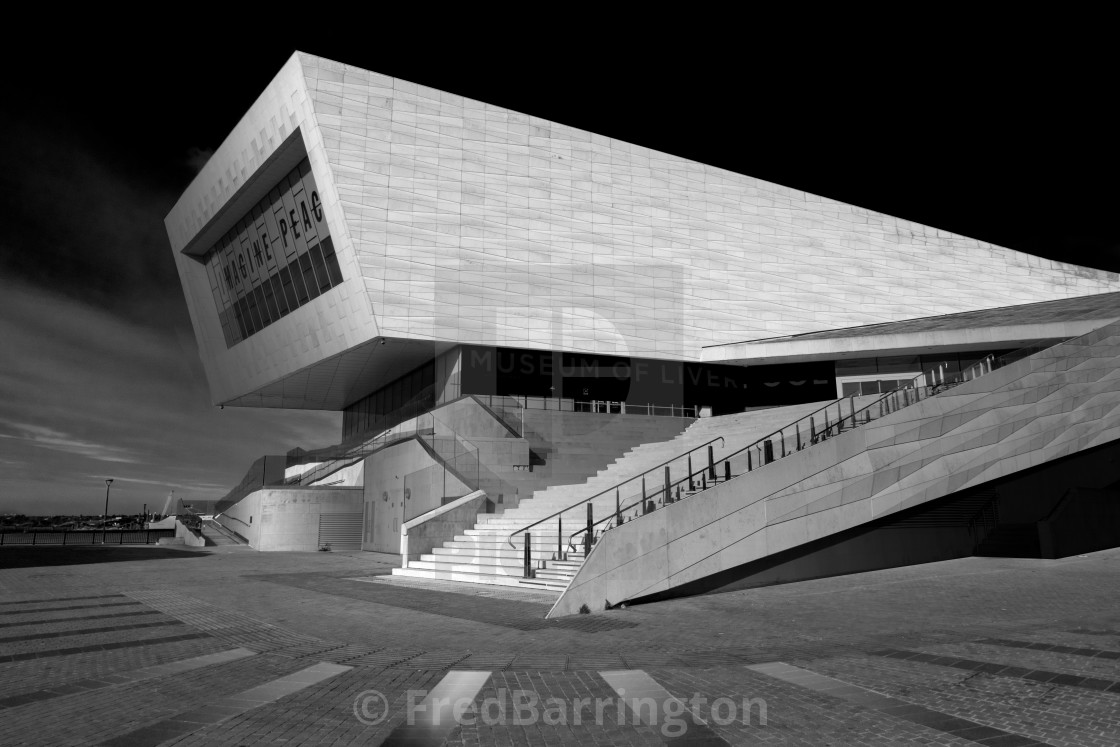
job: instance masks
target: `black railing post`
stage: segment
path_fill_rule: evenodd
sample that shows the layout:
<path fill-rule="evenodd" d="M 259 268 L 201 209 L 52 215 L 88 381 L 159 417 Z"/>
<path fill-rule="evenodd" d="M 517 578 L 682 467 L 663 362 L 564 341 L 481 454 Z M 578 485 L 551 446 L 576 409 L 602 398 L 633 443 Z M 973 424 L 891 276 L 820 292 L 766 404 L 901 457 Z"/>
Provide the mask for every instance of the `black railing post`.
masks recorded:
<path fill-rule="evenodd" d="M 809 416 L 810 424 L 810 444 L 815 443 L 816 437 L 815 420 L 813 416 Z"/>
<path fill-rule="evenodd" d="M 784 429 L 781 431 L 779 431 L 780 440 L 781 448 L 781 454 L 782 458 L 785 458 L 786 454 L 784 439 Z"/>
<path fill-rule="evenodd" d="M 589 502 L 587 505 L 587 521 L 584 540 L 585 558 L 589 555 L 591 550 L 593 537 L 593 504 Z"/>
<path fill-rule="evenodd" d="M 533 578 L 531 563 L 531 533 L 525 531 L 524 536 L 524 546 L 523 559 L 524 567 L 523 578 Z"/>
<path fill-rule="evenodd" d="M 747 454 L 748 460 L 748 472 L 753 471 L 753 450 L 748 448 Z"/>
<path fill-rule="evenodd" d="M 857 424 L 856 421 L 856 413 L 854 405 L 854 394 L 849 397 L 850 407 L 850 411 L 852 423 L 852 427 L 855 428 Z"/>
<path fill-rule="evenodd" d="M 565 560 L 563 546 L 562 515 L 558 517 L 558 546 L 556 559 L 559 561 Z"/>
<path fill-rule="evenodd" d="M 617 526 L 622 524 L 620 509 L 620 493 L 618 488 L 616 488 L 616 503 L 615 522 Z"/>
<path fill-rule="evenodd" d="M 646 499 L 646 479 L 644 475 L 642 477 L 642 490 L 641 511 L 642 515 L 648 513 Z"/>
<path fill-rule="evenodd" d="M 671 501 L 671 487 L 670 468 L 667 464 L 664 469 L 664 481 L 663 498 L 662 505 L 668 505 Z"/>
<path fill-rule="evenodd" d="M 768 464 L 774 460 L 773 451 L 773 443 L 768 439 L 763 442 L 763 457 L 762 464 Z"/>
<path fill-rule="evenodd" d="M 798 451 L 802 450 L 802 446 L 799 427 L 799 422 L 795 424 L 796 440 L 796 447 Z"/>
<path fill-rule="evenodd" d="M 691 451 L 688 455 L 687 463 L 688 475 L 688 488 L 689 492 L 693 492 L 695 488 L 693 478 L 693 467 L 691 457 Z"/>
<path fill-rule="evenodd" d="M 728 460 L 724 462 L 725 481 L 729 481 L 731 478 L 731 470 L 730 461 Z"/>
<path fill-rule="evenodd" d="M 714 455 L 714 447 L 709 444 L 708 449 L 708 478 L 714 481 L 716 477 Z"/>

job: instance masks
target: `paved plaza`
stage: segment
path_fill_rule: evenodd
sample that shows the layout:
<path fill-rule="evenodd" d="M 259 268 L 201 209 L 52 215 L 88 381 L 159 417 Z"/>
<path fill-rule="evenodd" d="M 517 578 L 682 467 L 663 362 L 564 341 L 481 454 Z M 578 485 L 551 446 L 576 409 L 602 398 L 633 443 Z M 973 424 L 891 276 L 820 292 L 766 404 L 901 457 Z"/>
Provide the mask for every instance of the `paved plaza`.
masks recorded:
<path fill-rule="evenodd" d="M 673 745 L 778 744 L 813 745 L 1118 745 L 1120 736 L 1120 549 L 1057 560 L 974 558 L 544 620 L 553 594 L 390 578 L 390 558 L 369 553 L 258 553 L 244 548 L 48 547 L 0 549 L 0 710 L 4 745 L 379 745 Z"/>

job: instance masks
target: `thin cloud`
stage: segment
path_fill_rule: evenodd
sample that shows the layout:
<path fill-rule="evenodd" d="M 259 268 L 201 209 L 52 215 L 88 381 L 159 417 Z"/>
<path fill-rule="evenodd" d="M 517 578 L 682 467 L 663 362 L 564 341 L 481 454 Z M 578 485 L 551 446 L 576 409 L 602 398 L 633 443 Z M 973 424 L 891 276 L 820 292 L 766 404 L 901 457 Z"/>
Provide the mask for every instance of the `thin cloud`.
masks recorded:
<path fill-rule="evenodd" d="M 56 450 L 101 461 L 117 463 L 136 463 L 140 460 L 126 449 L 82 440 L 71 435 L 48 427 L 0 420 L 16 431 L 13 435 L 0 433 L 0 438 L 16 439 L 26 441 L 43 448 Z"/>
<path fill-rule="evenodd" d="M 137 511 L 145 503 L 162 505 L 169 490 L 187 500 L 217 500 L 238 484 L 253 461 L 264 454 L 283 454 L 295 446 L 316 447 L 339 441 L 341 414 L 226 407 L 223 411 L 212 405 L 193 336 L 178 329 L 139 323 L 77 299 L 0 276 L 0 337 L 5 343 L 5 354 L 0 357 L 0 436 L 0 452 L 5 460 L 22 463 L 7 466 L 0 475 L 0 511 L 37 514 L 82 512 L 105 502 L 104 478 L 113 477 L 110 505 L 116 511 Z"/>
<path fill-rule="evenodd" d="M 115 478 L 115 480 L 123 483 L 133 483 L 143 485 L 154 485 L 171 489 L 176 489 L 192 491 L 214 491 L 216 490 L 228 492 L 231 486 L 212 483 L 185 483 L 156 479 L 147 479 L 131 477 Z M 100 476 L 94 475 L 87 475 L 92 479 L 96 479 Z"/>

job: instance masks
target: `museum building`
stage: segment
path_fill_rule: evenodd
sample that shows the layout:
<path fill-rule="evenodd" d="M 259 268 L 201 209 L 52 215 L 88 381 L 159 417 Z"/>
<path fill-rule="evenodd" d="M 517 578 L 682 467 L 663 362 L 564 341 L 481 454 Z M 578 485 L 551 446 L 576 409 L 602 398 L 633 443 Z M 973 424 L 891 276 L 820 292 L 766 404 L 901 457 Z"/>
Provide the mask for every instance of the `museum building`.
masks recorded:
<path fill-rule="evenodd" d="M 1068 475 L 1075 459 L 1092 459 L 1114 439 L 1109 373 L 1110 327 L 1120 316 L 1118 274 L 1052 261 L 314 56 L 296 52 L 263 91 L 179 199 L 165 222 L 215 405 L 342 411 L 344 423 L 336 447 L 264 458 L 222 503 L 217 526 L 259 549 L 311 549 L 326 544 L 400 553 L 410 575 L 555 588 L 561 615 L 578 599 L 638 600 L 855 570 L 835 561 L 828 547 L 859 548 L 860 569 L 970 553 L 982 544 L 969 514 L 972 542 L 931 536 L 924 556 L 888 549 L 886 518 L 961 502 L 990 514 L 992 499 L 966 498 L 1032 468 Z M 1032 445 L 1008 446 L 1009 391 L 1035 391 Z M 872 434 L 898 436 L 911 422 L 925 455 L 912 468 Z M 1090 381 L 1078 366 L 1097 372 L 1100 391 L 1042 418 L 1039 404 Z M 719 541 L 684 525 L 687 505 L 721 505 Z M 958 465 L 952 431 L 987 423 L 995 430 Z M 596 517 L 585 544 L 559 542 L 565 517 L 573 530 L 588 510 Z M 627 533 L 641 538 L 657 559 L 621 555 Z M 642 479 L 637 511 L 625 522 L 623 504 Z M 539 520 L 551 554 L 523 527 Z M 1066 362 L 1043 375 L 1029 368 L 1057 356 Z M 1031 505 L 1052 512 L 1062 497 L 1050 496 Z M 1111 491 L 1107 469 L 1088 491 Z M 1068 421 L 1084 405 L 1093 417 Z M 1114 509 L 1101 498 L 1097 520 Z M 434 524 L 459 526 L 444 537 Z"/>

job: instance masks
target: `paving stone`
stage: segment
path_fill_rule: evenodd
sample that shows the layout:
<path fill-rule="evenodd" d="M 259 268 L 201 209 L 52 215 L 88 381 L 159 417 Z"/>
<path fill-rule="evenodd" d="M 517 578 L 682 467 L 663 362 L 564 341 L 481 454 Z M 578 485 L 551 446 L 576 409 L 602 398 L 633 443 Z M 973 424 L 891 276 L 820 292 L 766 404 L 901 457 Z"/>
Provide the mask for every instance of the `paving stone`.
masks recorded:
<path fill-rule="evenodd" d="M 563 725 L 466 722 L 450 730 L 448 745 L 573 744 L 851 744 L 855 745 L 1017 743 L 1037 741 L 1057 746 L 1120 744 L 1118 660 L 1105 655 L 1119 650 L 1120 606 L 1112 590 L 1120 586 L 1119 550 L 1068 562 L 977 558 L 673 601 L 546 622 L 547 599 L 496 591 L 491 595 L 404 584 L 352 581 L 385 572 L 385 565 L 360 553 L 116 555 L 113 563 L 35 565 L 30 561 L 0 568 L 0 626 L 21 618 L 37 622 L 1 628 L 0 638 L 52 632 L 65 636 L 0 642 L 0 700 L 13 744 L 91 744 L 130 735 L 166 736 L 174 744 L 376 744 L 406 722 L 409 699 L 432 689 L 451 671 L 489 671 L 489 679 L 471 706 L 476 714 L 488 696 L 511 706 L 514 689 L 560 700 L 567 708 L 581 698 L 616 697 L 599 672 L 643 670 L 676 699 L 703 698 L 692 731 L 668 737 L 649 723 L 633 723 L 607 703 L 599 722 Z M 237 695 L 321 662 L 340 663 L 353 669 L 290 694 L 264 687 L 281 698 L 244 711 Z M 140 670 L 240 646 L 257 653 L 247 660 L 136 681 Z M 783 682 L 747 669 L 748 665 L 775 661 L 835 679 L 817 692 L 809 675 Z M 765 700 L 768 721 L 727 719 L 712 703 L 720 698 Z M 386 719 L 367 724 L 355 716 L 355 704 L 371 690 L 382 694 L 389 705 Z M 171 620 L 191 638 L 166 640 L 151 629 L 91 632 L 150 620 Z"/>

